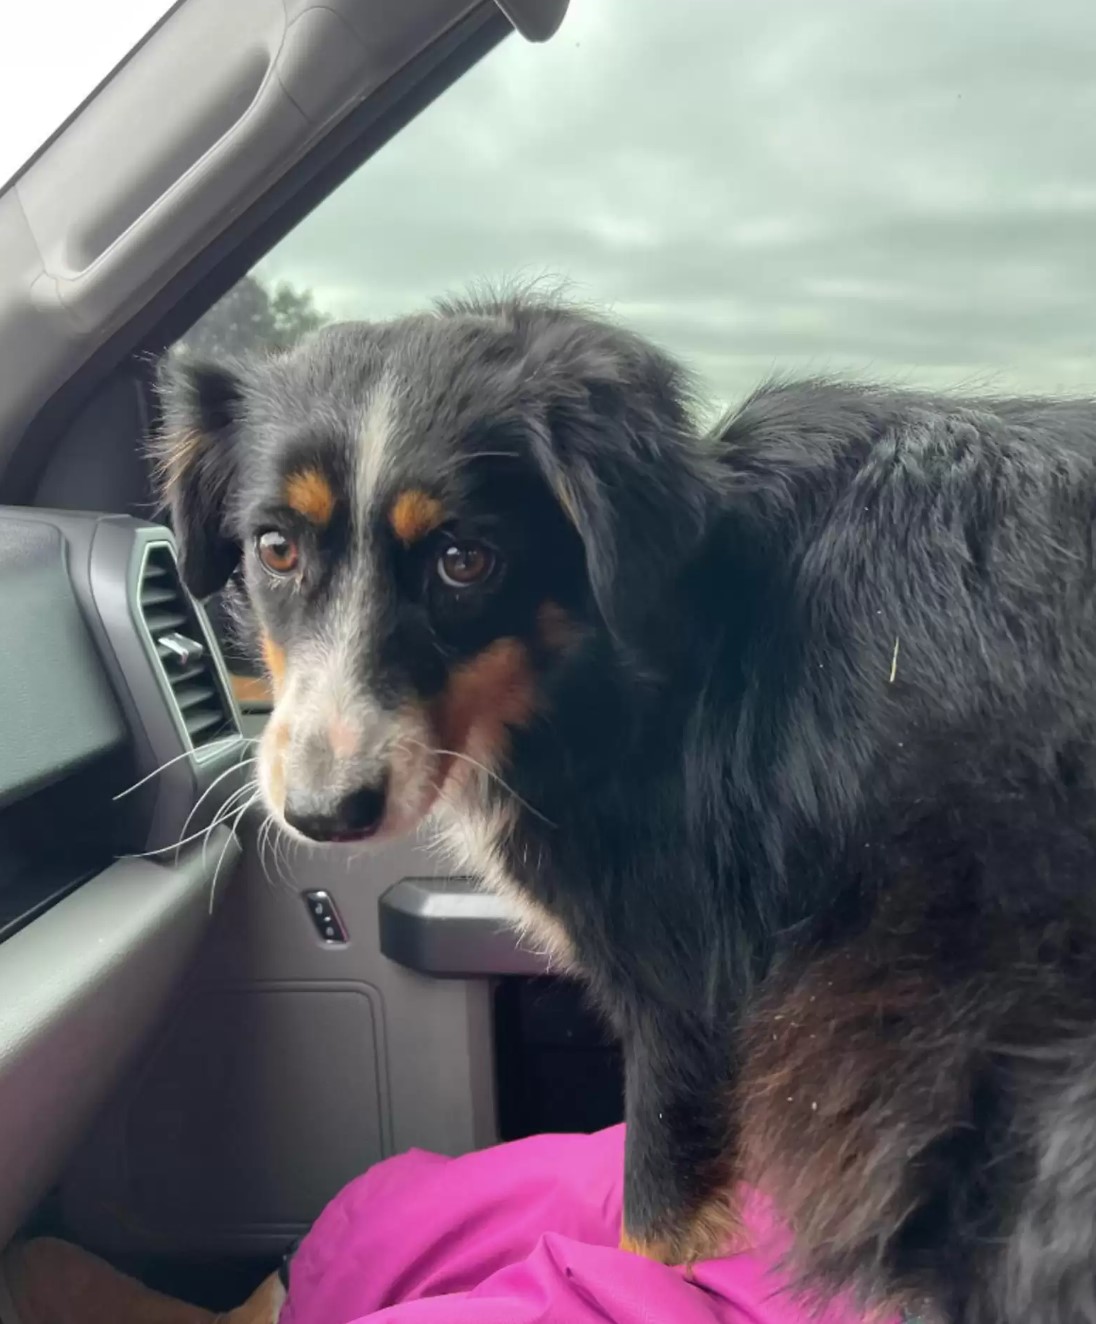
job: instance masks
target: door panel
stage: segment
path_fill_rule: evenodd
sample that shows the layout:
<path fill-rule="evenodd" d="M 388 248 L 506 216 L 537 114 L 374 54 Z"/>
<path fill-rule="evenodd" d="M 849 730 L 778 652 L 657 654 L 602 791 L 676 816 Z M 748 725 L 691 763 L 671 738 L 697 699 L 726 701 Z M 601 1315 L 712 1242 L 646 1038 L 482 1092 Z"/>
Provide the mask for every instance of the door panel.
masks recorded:
<path fill-rule="evenodd" d="M 440 865 L 424 848 L 406 845 L 372 853 L 281 846 L 276 864 L 268 848 L 264 871 L 253 822 L 245 834 L 244 863 L 226 892 L 211 936 L 169 1030 L 100 1121 L 68 1174 L 62 1194 L 66 1225 L 86 1243 L 114 1254 L 257 1255 L 277 1251 L 307 1227 L 336 1189 L 382 1157 L 416 1146 L 455 1155 L 497 1138 L 491 1034 L 491 986 L 488 980 L 438 980 L 420 976 L 383 957 L 379 946 L 378 899 L 402 877 L 435 875 Z M 348 931 L 346 944 L 327 944 L 314 926 L 302 892 L 329 892 Z"/>

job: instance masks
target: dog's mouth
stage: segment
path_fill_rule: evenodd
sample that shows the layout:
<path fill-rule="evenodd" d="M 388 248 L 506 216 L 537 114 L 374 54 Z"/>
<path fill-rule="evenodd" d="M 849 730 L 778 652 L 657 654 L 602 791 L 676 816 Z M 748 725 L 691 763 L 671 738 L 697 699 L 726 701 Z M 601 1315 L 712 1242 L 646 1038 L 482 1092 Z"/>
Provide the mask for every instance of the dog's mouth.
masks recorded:
<path fill-rule="evenodd" d="M 332 844 L 352 844 L 372 839 L 376 834 L 377 828 L 369 828 L 358 831 L 342 832 L 333 834 L 325 839 Z M 321 841 L 325 838 L 313 838 L 313 840 Z"/>
<path fill-rule="evenodd" d="M 301 827 L 292 814 L 283 810 L 281 817 L 290 831 L 316 844 L 337 845 L 352 845 L 372 840 L 382 833 L 382 823 L 354 829 L 346 829 L 330 830 Z"/>

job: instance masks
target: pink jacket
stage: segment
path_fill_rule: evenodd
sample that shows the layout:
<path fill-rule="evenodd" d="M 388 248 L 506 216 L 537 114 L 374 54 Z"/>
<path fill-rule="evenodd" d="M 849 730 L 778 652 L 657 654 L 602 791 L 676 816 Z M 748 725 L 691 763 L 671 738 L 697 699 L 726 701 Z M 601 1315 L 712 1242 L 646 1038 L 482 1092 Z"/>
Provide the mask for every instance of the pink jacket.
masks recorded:
<path fill-rule="evenodd" d="M 623 1127 L 588 1136 L 544 1136 L 451 1160 L 415 1151 L 381 1164 L 351 1184 L 328 1206 L 291 1261 L 289 1298 L 279 1324 L 809 1324 L 858 1324 L 855 1312 L 836 1309 L 817 1317 L 788 1298 L 771 1268 L 785 1242 L 755 1197 L 748 1207 L 748 1220 L 758 1250 L 697 1266 L 692 1282 L 679 1270 L 666 1268 L 616 1249 L 620 1227 Z"/>

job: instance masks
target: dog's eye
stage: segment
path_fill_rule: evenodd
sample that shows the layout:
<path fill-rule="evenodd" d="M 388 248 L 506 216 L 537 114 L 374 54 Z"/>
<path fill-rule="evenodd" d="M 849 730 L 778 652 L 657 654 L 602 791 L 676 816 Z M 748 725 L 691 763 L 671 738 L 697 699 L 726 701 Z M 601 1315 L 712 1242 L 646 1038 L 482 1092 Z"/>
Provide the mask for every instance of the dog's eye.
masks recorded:
<path fill-rule="evenodd" d="M 275 530 L 270 530 L 260 535 L 257 542 L 258 557 L 265 568 L 275 575 L 285 575 L 290 573 L 297 567 L 299 559 L 299 549 L 297 543 Z"/>
<path fill-rule="evenodd" d="M 439 556 L 436 564 L 437 574 L 444 584 L 453 588 L 466 588 L 485 582 L 495 565 L 495 556 L 491 549 L 480 543 L 470 542 L 455 542 L 446 546 Z"/>

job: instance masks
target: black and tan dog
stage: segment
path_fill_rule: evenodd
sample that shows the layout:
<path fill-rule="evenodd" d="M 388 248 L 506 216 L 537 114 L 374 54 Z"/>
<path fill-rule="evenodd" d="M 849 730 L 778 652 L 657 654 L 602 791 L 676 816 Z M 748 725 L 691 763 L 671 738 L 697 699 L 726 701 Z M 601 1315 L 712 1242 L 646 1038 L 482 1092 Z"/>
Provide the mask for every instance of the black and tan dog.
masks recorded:
<path fill-rule="evenodd" d="M 586 977 L 625 1045 L 628 1125 L 624 1244 L 665 1261 L 692 1261 L 733 1244 L 733 1184 L 743 1175 L 766 1187 L 794 1227 L 803 1282 L 974 1324 L 1096 1321 L 1096 565 L 1096 408 L 1086 403 L 946 400 L 825 382 L 769 385 L 711 436 L 698 435 L 678 367 L 638 337 L 559 305 L 518 300 L 453 304 L 391 324 L 330 327 L 287 355 L 236 365 L 175 363 L 164 373 L 162 462 L 186 581 L 199 596 L 241 579 L 278 697 L 261 749 L 264 796 L 290 832 L 325 841 L 393 837 L 432 819 L 488 883 L 517 899 L 530 928 Z"/>

